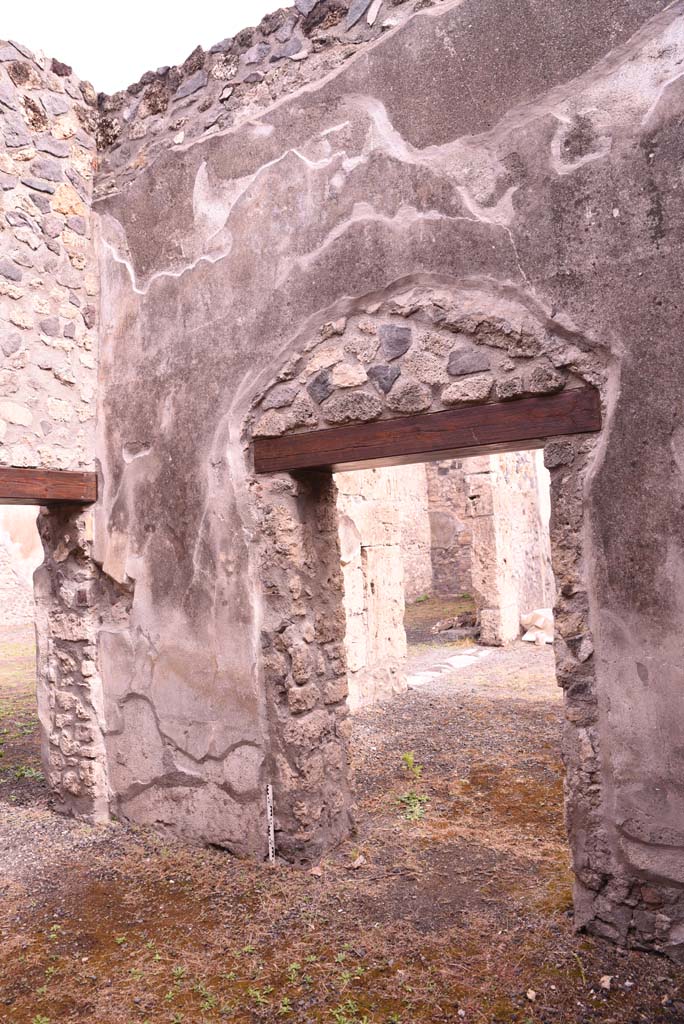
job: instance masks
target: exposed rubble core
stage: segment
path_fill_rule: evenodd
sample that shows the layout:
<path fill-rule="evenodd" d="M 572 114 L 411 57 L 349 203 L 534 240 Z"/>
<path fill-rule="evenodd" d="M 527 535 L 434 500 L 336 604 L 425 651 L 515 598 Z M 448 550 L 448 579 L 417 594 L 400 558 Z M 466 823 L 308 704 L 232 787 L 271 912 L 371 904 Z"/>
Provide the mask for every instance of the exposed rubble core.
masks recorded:
<path fill-rule="evenodd" d="M 620 943 L 684 956 L 684 797 L 681 784 L 682 501 L 681 190 L 684 33 L 683 0 L 511 4 L 492 1 L 299 0 L 179 67 L 150 73 L 127 91 L 98 99 L 65 68 L 8 43 L 0 45 L 0 307 L 1 317 L 0 460 L 4 465 L 99 468 L 101 484 L 92 544 L 80 513 L 42 517 L 47 560 L 39 580 L 42 712 L 53 787 L 64 806 L 94 819 L 112 812 L 258 857 L 267 855 L 266 785 L 274 787 L 277 849 L 286 858 L 307 862 L 335 843 L 352 825 L 344 606 L 336 489 L 330 474 L 254 475 L 251 439 L 545 394 L 586 384 L 600 389 L 605 423 L 598 435 L 546 439 L 544 457 L 552 478 L 551 545 L 556 585 L 556 676 L 565 693 L 566 810 L 576 873 L 576 923 Z"/>
<path fill-rule="evenodd" d="M 98 293 L 97 266 L 92 231 L 92 195 L 97 117 L 96 97 L 91 87 L 48 60 L 37 58 L 16 43 L 0 44 L 0 211 L 2 218 L 0 247 L 0 465 L 62 469 L 93 468 L 97 369 L 97 327 Z"/>

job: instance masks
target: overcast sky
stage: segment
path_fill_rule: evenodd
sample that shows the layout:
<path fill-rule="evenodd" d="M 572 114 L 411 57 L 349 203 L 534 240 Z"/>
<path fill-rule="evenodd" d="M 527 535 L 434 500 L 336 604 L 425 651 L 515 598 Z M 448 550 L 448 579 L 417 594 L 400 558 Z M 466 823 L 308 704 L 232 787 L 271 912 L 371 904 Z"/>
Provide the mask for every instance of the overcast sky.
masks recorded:
<path fill-rule="evenodd" d="M 112 93 L 137 81 L 144 72 L 161 66 L 181 63 L 198 44 L 206 48 L 246 27 L 258 24 L 263 15 L 281 6 L 292 6 L 292 0 L 160 0 L 113 0 L 105 6 L 94 0 L 30 0 L 1 0 L 0 38 L 16 40 L 72 66 L 79 77 L 91 81 L 97 91 Z"/>

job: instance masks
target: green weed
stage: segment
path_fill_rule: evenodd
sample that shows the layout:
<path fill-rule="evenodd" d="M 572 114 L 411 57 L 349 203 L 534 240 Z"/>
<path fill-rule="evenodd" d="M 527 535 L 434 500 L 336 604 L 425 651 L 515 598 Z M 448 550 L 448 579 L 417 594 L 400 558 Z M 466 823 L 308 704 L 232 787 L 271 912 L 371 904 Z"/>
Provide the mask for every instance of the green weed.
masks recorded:
<path fill-rule="evenodd" d="M 411 790 L 397 799 L 397 803 L 403 808 L 402 816 L 405 820 L 412 821 L 416 821 L 422 819 L 425 813 L 426 805 L 429 801 L 429 797 L 417 793 L 413 790 Z"/>
<path fill-rule="evenodd" d="M 407 752 L 402 755 L 402 766 L 405 771 L 412 775 L 415 779 L 419 780 L 421 778 L 423 770 L 423 765 L 416 762 L 414 752 Z"/>

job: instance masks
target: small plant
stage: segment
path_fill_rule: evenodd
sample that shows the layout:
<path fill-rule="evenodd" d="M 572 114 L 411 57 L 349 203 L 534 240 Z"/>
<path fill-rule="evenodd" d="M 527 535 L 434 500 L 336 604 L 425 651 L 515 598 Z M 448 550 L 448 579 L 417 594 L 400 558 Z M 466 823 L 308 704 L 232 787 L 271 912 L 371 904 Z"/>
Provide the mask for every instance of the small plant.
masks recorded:
<path fill-rule="evenodd" d="M 187 969 L 183 966 L 175 966 L 172 970 L 172 975 L 174 980 L 178 981 L 184 978 Z"/>
<path fill-rule="evenodd" d="M 198 982 L 194 988 L 195 992 L 201 997 L 202 1001 L 200 1007 L 203 1012 L 207 1012 L 215 1008 L 218 1004 L 218 999 L 207 987 L 204 983 Z"/>
<path fill-rule="evenodd" d="M 301 970 L 301 964 L 297 962 L 294 962 L 289 965 L 287 972 L 288 978 L 291 984 L 296 984 L 298 980 L 298 975 Z"/>
<path fill-rule="evenodd" d="M 278 1007 L 277 1012 L 279 1016 L 287 1016 L 293 1012 L 293 1008 L 290 999 L 287 997 L 283 997 Z"/>
<path fill-rule="evenodd" d="M 419 597 L 415 599 L 414 604 L 419 604 L 424 603 L 430 600 L 430 595 L 428 594 L 424 594 Z"/>
<path fill-rule="evenodd" d="M 425 813 L 425 806 L 429 801 L 429 797 L 417 793 L 413 790 L 411 790 L 397 799 L 397 803 L 403 808 L 402 816 L 409 821 L 416 821 L 422 819 Z"/>
<path fill-rule="evenodd" d="M 344 987 L 348 986 L 351 982 L 360 978 L 364 975 L 365 969 L 363 966 L 359 965 L 350 970 L 348 969 L 342 971 L 340 978 Z"/>
<path fill-rule="evenodd" d="M 349 999 L 332 1010 L 332 1021 L 336 1024 L 371 1024 L 367 1015 L 359 1016 L 359 1010 L 358 1006 L 353 1000 Z"/>
<path fill-rule="evenodd" d="M 115 937 L 115 943 L 120 946 L 125 944 L 127 940 L 127 936 L 124 934 Z"/>
<path fill-rule="evenodd" d="M 415 779 L 419 780 L 421 778 L 423 770 L 423 765 L 416 762 L 414 752 L 407 752 L 402 755 L 402 766 L 405 771 L 412 775 Z"/>
<path fill-rule="evenodd" d="M 263 991 L 256 988 L 248 988 L 248 996 L 259 1006 L 270 1005 L 266 995 L 271 993 L 273 989 L 267 986 Z"/>
<path fill-rule="evenodd" d="M 13 770 L 14 775 L 17 780 L 24 778 L 36 781 L 44 781 L 44 776 L 41 771 L 30 766 L 20 765 Z"/>
<path fill-rule="evenodd" d="M 50 1019 L 40 1014 L 37 1014 L 32 1020 L 31 1024 L 50 1024 Z"/>

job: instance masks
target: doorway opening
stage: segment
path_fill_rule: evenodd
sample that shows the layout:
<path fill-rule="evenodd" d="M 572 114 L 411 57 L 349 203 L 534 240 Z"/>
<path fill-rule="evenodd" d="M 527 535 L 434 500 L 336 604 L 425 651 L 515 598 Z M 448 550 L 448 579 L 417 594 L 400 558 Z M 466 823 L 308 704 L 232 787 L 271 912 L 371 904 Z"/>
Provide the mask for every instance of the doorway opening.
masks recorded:
<path fill-rule="evenodd" d="M 360 855 L 373 864 L 402 864 L 420 880 L 408 905 L 395 908 L 397 919 L 407 920 L 418 930 L 430 931 L 457 917 L 468 930 L 477 917 L 489 927 L 507 929 L 521 899 L 554 913 L 572 912 L 572 872 L 563 812 L 563 767 L 561 761 L 562 693 L 557 684 L 552 644 L 555 593 L 549 532 L 550 478 L 539 450 L 508 453 L 335 474 L 346 627 L 345 642 L 351 722 L 351 752 L 358 813 Z"/>
<path fill-rule="evenodd" d="M 418 671 L 415 682 L 424 681 L 439 662 L 440 648 L 479 644 L 489 647 L 506 646 L 529 632 L 529 640 L 551 643 L 555 584 L 551 565 L 550 516 L 550 476 L 538 449 L 335 474 L 346 626 L 346 648 L 351 711 L 405 689 L 407 677 Z"/>
<path fill-rule="evenodd" d="M 9 505 L 0 507 L 0 803 L 21 806 L 47 806 L 49 796 L 41 753 L 41 735 L 37 701 L 35 606 L 33 586 L 33 573 L 43 560 L 43 552 L 36 523 L 38 511 L 37 506 Z"/>

